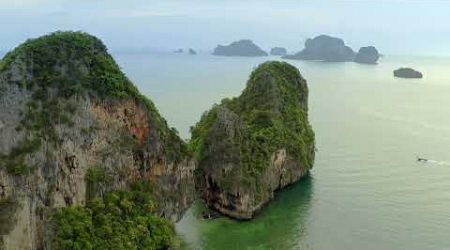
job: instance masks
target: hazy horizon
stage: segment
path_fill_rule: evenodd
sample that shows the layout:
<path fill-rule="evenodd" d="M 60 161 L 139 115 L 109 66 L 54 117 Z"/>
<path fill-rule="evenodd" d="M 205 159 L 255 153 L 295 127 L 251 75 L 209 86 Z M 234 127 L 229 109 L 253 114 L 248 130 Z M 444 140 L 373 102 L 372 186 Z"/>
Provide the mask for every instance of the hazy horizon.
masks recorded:
<path fill-rule="evenodd" d="M 149 50 L 168 51 L 178 48 L 192 48 L 202 51 L 210 51 L 218 44 L 227 44 L 238 39 L 251 39 L 265 50 L 277 46 L 287 47 L 290 52 L 301 50 L 305 39 L 321 34 L 328 34 L 342 38 L 356 51 L 362 46 L 375 45 L 382 54 L 409 55 L 450 56 L 450 17 L 448 13 L 450 1 L 406 1 L 402 0 L 364 1 L 338 0 L 294 1 L 282 0 L 277 2 L 256 0 L 240 1 L 232 0 L 227 2 L 202 0 L 192 1 L 183 0 L 177 1 L 156 0 L 151 2 L 140 0 L 125 1 L 111 0 L 88 1 L 28 0 L 0 0 L 0 25 L 3 35 L 0 41 L 0 51 L 8 51 L 27 39 L 58 30 L 81 30 L 100 37 L 112 51 Z"/>

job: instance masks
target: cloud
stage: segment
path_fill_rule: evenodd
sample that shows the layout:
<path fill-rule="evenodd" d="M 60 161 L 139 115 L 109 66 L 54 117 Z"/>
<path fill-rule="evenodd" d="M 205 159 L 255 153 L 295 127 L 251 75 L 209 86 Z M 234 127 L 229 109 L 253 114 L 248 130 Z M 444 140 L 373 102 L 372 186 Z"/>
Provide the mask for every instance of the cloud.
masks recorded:
<path fill-rule="evenodd" d="M 29 8 L 51 2 L 48 0 L 4 0 L 0 0 L 0 9 L 12 9 Z"/>
<path fill-rule="evenodd" d="M 161 16 L 175 16 L 180 15 L 180 14 L 173 12 L 155 11 L 130 11 L 129 15 L 136 17 L 144 17 Z"/>
<path fill-rule="evenodd" d="M 179 16 L 182 14 L 180 13 L 167 11 L 147 10 L 108 10 L 99 14 L 108 17 L 160 17 L 175 16 Z"/>

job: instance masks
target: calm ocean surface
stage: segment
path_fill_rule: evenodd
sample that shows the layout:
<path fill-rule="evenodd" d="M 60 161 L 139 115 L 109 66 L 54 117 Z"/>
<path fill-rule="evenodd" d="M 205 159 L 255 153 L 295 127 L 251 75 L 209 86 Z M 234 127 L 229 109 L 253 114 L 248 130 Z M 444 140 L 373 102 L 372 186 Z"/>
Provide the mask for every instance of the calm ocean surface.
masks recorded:
<path fill-rule="evenodd" d="M 209 221 L 198 219 L 199 204 L 194 205 L 176 226 L 185 249 L 320 249 L 336 249 L 340 250 L 359 249 L 450 249 L 450 59 L 387 56 L 376 66 L 360 65 L 353 63 L 330 63 L 291 61 L 308 81 L 310 91 L 309 100 L 310 121 L 315 131 L 318 151 L 314 168 L 309 177 L 279 193 L 276 198 L 255 220 L 248 222 L 237 222 L 225 218 Z M 277 58 L 232 58 L 203 55 L 194 56 L 166 54 L 152 55 L 131 55 L 117 54 L 116 58 L 123 69 L 145 95 L 150 97 L 171 126 L 176 127 L 183 138 L 189 138 L 189 127 L 196 123 L 204 111 L 223 98 L 235 96 L 241 92 L 252 69 L 263 61 Z M 425 77 L 421 80 L 394 79 L 391 71 L 402 66 L 411 66 L 423 72 Z M 429 163 L 423 164 L 416 162 L 416 156 L 432 159 Z"/>

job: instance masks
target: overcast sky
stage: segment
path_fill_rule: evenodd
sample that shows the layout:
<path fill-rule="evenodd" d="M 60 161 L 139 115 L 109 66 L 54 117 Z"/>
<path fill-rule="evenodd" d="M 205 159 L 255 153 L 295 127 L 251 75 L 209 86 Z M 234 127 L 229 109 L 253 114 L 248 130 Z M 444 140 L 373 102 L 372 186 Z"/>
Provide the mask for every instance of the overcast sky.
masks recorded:
<path fill-rule="evenodd" d="M 366 45 L 376 45 L 382 53 L 391 54 L 450 55 L 450 1 L 420 0 L 249 0 L 87 0 L 0 0 L 0 50 L 8 50 L 30 37 L 34 37 L 57 30 L 82 30 L 98 36 L 113 50 L 125 50 L 145 47 L 161 50 L 170 50 L 180 47 L 184 48 L 191 47 L 201 50 L 211 50 L 218 44 L 224 44 L 242 38 L 251 39 L 265 49 L 275 46 L 284 46 L 293 51 L 302 49 L 305 38 L 324 33 L 341 37 L 351 46 L 356 49 Z"/>

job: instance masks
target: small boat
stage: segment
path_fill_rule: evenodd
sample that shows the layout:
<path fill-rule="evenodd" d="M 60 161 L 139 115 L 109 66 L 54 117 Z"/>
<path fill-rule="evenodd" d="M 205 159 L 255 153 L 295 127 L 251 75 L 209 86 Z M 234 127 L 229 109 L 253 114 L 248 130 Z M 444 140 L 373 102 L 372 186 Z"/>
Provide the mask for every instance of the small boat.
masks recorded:
<path fill-rule="evenodd" d="M 428 159 L 417 157 L 417 161 L 420 162 L 428 162 Z"/>

